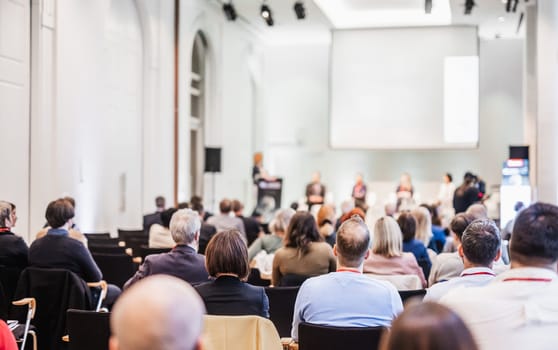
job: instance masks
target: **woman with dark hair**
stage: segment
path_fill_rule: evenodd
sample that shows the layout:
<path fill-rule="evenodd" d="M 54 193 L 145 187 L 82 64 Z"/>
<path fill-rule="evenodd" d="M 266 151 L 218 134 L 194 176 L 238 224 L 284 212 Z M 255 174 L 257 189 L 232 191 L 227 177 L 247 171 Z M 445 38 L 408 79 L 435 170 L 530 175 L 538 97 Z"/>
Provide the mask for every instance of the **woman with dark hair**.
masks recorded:
<path fill-rule="evenodd" d="M 300 212 L 293 216 L 287 230 L 284 247 L 276 251 L 273 263 L 272 282 L 273 286 L 290 285 L 300 285 L 306 278 L 332 272 L 336 270 L 336 261 L 331 246 L 322 240 L 319 233 L 313 216 L 307 212 Z"/>
<path fill-rule="evenodd" d="M 206 249 L 206 267 L 210 276 L 216 279 L 195 287 L 205 303 L 208 314 L 237 316 L 242 315 L 255 315 L 269 318 L 269 303 L 268 298 L 263 287 L 253 286 L 244 282 L 250 271 L 246 244 L 240 232 L 236 230 L 220 232 L 213 236 Z"/>
<path fill-rule="evenodd" d="M 408 252 L 414 255 L 420 267 L 422 268 L 425 278 L 428 279 L 432 264 L 426 248 L 423 243 L 415 238 L 416 226 L 416 220 L 410 211 L 404 211 L 398 216 L 397 222 L 401 230 L 403 239 L 403 252 Z"/>
<path fill-rule="evenodd" d="M 407 307 L 405 310 L 393 323 L 390 331 L 384 333 L 380 347 L 381 350 L 443 350 L 447 349 L 458 350 L 477 350 L 478 347 L 470 331 L 460 317 L 455 312 L 444 306 L 436 303 L 426 302 Z"/>

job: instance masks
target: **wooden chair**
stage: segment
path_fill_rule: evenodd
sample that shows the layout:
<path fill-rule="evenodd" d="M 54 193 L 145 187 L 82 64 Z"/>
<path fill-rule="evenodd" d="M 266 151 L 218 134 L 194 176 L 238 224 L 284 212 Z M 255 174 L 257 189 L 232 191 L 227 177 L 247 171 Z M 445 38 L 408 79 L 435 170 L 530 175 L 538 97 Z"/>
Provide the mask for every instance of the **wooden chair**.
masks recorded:
<path fill-rule="evenodd" d="M 282 350 L 282 345 L 279 336 L 272 322 L 265 318 L 257 316 L 226 316 L 204 315 L 204 332 L 203 337 L 205 350 Z"/>
<path fill-rule="evenodd" d="M 336 350 L 340 349 L 363 350 L 374 350 L 378 349 L 381 337 L 385 327 L 338 327 L 317 325 L 303 322 L 299 324 L 298 337 L 298 348 L 301 350 Z"/>
<path fill-rule="evenodd" d="M 269 307 L 270 319 L 274 324 L 278 332 L 281 337 L 290 337 L 293 319 L 294 307 L 299 288 L 298 285 L 294 287 L 266 287 L 265 290 L 269 300 Z"/>
<path fill-rule="evenodd" d="M 69 309 L 66 314 L 67 318 L 68 339 L 69 343 L 69 350 L 107 350 L 110 334 L 110 313 L 106 312 L 100 312 L 81 310 Z"/>

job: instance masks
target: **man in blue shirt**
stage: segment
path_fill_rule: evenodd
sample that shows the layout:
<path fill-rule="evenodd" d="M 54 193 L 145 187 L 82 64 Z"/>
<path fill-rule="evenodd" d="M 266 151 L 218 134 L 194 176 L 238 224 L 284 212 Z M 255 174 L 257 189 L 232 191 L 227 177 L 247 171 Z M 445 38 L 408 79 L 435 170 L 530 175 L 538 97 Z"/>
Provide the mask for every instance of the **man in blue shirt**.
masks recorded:
<path fill-rule="evenodd" d="M 392 321 L 403 309 L 402 302 L 396 289 L 387 282 L 370 278 L 362 274 L 364 261 L 369 254 L 370 236 L 369 230 L 361 218 L 354 216 L 342 224 L 337 233 L 336 244 L 334 248 L 334 253 L 337 258 L 338 271 L 305 280 L 299 291 L 295 304 L 292 330 L 291 335 L 294 340 L 298 341 L 298 325 L 302 322 L 324 325 L 344 327 L 353 327 L 390 326 Z"/>

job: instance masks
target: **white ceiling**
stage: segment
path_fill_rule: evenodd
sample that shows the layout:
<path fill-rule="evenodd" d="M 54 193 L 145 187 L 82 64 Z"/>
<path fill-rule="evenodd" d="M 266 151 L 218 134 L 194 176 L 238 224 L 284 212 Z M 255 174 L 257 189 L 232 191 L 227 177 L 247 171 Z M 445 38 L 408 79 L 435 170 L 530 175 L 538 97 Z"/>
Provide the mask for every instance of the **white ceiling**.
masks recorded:
<path fill-rule="evenodd" d="M 259 15 L 262 0 L 232 0 L 240 19 L 248 22 L 272 42 L 277 43 L 299 41 L 307 42 L 328 41 L 330 37 L 329 31 L 335 28 L 333 23 L 339 24 L 343 27 L 412 26 L 421 25 L 444 25 L 443 21 L 428 21 L 427 15 L 422 15 L 427 19 L 423 22 L 394 20 L 393 24 L 386 23 L 385 17 L 378 17 L 378 13 L 382 14 L 398 11 L 408 12 L 412 11 L 424 13 L 424 0 L 316 0 L 316 2 L 336 5 L 341 4 L 347 8 L 357 11 L 357 16 L 343 18 L 343 22 L 334 19 L 330 20 L 312 0 L 304 0 L 307 16 L 305 20 L 297 20 L 293 8 L 295 0 L 265 0 L 266 4 L 272 9 L 275 24 L 272 28 L 267 26 Z M 521 0 L 516 13 L 507 13 L 505 9 L 505 0 L 474 0 L 477 4 L 470 15 L 464 15 L 464 6 L 465 0 L 433 0 L 435 9 L 438 2 L 449 2 L 451 9 L 451 24 L 475 25 L 479 26 L 479 36 L 483 38 L 515 38 L 523 36 L 523 29 L 517 34 L 517 29 L 520 13 L 524 11 L 525 5 L 525 0 Z M 363 22 L 362 14 L 367 12 L 383 20 Z M 526 4 L 532 4 L 536 0 L 531 0 Z M 356 24 L 351 25 L 351 17 Z M 222 2 L 230 0 L 218 0 Z"/>

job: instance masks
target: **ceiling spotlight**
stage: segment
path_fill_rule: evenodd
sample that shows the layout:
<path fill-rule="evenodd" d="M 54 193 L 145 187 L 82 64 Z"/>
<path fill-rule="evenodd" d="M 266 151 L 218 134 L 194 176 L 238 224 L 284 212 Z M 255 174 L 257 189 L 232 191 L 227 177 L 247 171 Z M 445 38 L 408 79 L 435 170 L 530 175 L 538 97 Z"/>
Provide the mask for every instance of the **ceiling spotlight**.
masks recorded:
<path fill-rule="evenodd" d="M 294 9 L 297 19 L 299 19 L 300 20 L 305 18 L 306 16 L 306 11 L 304 5 L 301 1 L 297 1 L 294 5 Z"/>
<path fill-rule="evenodd" d="M 507 0 L 506 5 L 506 12 L 511 12 L 511 10 L 512 0 Z"/>
<path fill-rule="evenodd" d="M 513 6 L 512 8 L 512 12 L 516 13 L 515 12 L 517 11 L 517 7 L 518 7 L 519 0 L 514 0 Z"/>
<path fill-rule="evenodd" d="M 427 14 L 431 14 L 432 10 L 432 0 L 425 0 L 425 13 Z"/>
<path fill-rule="evenodd" d="M 264 19 L 268 26 L 272 26 L 274 25 L 274 21 L 272 16 L 272 12 L 270 8 L 266 4 L 262 4 L 260 12 L 261 17 Z"/>
<path fill-rule="evenodd" d="M 474 0 L 466 0 L 465 5 L 465 10 L 464 14 L 467 15 L 471 15 L 473 7 L 476 6 Z"/>
<path fill-rule="evenodd" d="M 237 17 L 237 14 L 235 9 L 231 0 L 231 2 L 223 4 L 223 11 L 228 21 L 235 21 Z"/>

